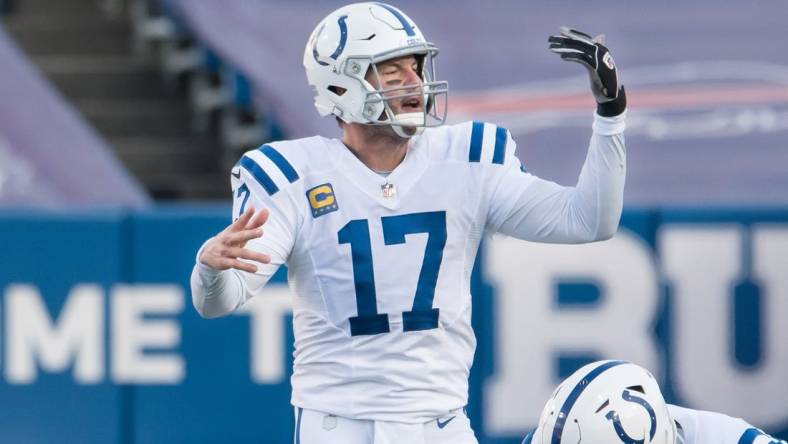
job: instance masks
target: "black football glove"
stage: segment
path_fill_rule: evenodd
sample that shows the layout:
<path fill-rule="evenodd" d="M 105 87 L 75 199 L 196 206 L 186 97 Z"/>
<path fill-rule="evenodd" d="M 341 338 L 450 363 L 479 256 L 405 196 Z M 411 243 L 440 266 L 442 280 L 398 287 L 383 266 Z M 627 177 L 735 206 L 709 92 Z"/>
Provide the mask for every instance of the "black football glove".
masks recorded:
<path fill-rule="evenodd" d="M 604 35 L 600 35 L 594 38 L 587 34 L 567 27 L 560 27 L 561 36 L 550 36 L 548 40 L 550 50 L 561 55 L 562 59 L 579 63 L 586 67 L 589 73 L 592 92 L 598 104 L 597 111 L 601 116 L 610 117 L 621 114 L 626 108 L 626 96 L 623 86 L 619 85 L 614 61 L 608 50 L 604 45 Z"/>

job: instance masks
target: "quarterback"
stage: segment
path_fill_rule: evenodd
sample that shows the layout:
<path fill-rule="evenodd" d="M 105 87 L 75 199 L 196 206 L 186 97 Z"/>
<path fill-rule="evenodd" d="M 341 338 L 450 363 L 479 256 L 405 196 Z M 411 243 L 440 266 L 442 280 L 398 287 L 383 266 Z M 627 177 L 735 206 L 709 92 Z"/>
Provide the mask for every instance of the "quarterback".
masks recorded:
<path fill-rule="evenodd" d="M 542 412 L 537 429 L 526 436 L 522 444 L 576 444 L 580 442 L 594 444 L 638 443 L 643 444 L 785 444 L 742 420 L 718 413 L 694 410 L 666 404 L 656 381 L 652 374 L 642 367 L 623 361 L 599 361 L 585 366 L 574 373 L 561 383 L 547 402 Z"/>
<path fill-rule="evenodd" d="M 587 156 L 575 187 L 565 187 L 530 174 L 515 155 L 516 143 L 505 128 L 484 121 L 445 125 L 449 83 L 435 79 L 435 58 L 439 51 L 408 16 L 393 6 L 378 2 L 351 4 L 332 12 L 317 25 L 306 44 L 303 61 L 318 113 L 335 118 L 343 131 L 341 139 L 315 137 L 271 143 L 246 153 L 231 173 L 235 222 L 201 246 L 191 280 L 193 304 L 202 317 L 211 318 L 231 313 L 253 297 L 265 297 L 265 284 L 279 267 L 286 264 L 292 293 L 295 346 L 291 397 L 296 419 L 295 442 L 303 444 L 439 443 L 468 444 L 477 442 L 463 409 L 467 402 L 469 373 L 476 342 L 471 326 L 470 276 L 481 239 L 494 232 L 536 242 L 577 243 L 606 240 L 615 234 L 621 214 L 625 173 L 624 137 L 626 98 L 611 57 L 602 40 L 568 28 L 549 39 L 550 49 L 566 60 L 580 63 L 588 70 L 597 107 Z"/>

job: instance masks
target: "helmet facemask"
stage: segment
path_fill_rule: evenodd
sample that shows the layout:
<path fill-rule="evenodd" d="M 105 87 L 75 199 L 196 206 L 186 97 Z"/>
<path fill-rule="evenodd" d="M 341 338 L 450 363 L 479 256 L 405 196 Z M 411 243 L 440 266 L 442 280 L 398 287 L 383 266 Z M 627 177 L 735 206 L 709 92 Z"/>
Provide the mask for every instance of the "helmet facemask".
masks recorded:
<path fill-rule="evenodd" d="M 445 123 L 447 111 L 448 81 L 435 81 L 435 64 L 434 59 L 438 52 L 430 43 L 419 45 L 380 54 L 372 57 L 363 57 L 349 58 L 345 68 L 348 75 L 355 77 L 362 82 L 366 90 L 362 110 L 365 124 L 388 126 L 400 137 L 407 138 L 420 134 L 424 128 L 440 126 Z M 388 60 L 413 54 L 419 63 L 418 72 L 422 83 L 385 88 L 377 65 Z M 390 103 L 406 100 L 412 97 L 420 98 L 420 111 L 395 114 Z M 380 87 L 376 88 L 366 80 L 367 71 L 372 74 Z"/>

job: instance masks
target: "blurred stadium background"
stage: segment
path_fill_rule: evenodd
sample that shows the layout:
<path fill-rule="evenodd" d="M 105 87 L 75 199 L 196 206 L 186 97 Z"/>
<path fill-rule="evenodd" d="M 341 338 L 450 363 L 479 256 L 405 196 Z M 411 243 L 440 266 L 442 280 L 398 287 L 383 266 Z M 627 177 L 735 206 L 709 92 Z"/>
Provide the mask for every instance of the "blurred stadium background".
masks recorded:
<path fill-rule="evenodd" d="M 191 309 L 188 279 L 198 245 L 230 221 L 229 168 L 243 152 L 266 141 L 316 134 L 339 135 L 334 121 L 316 116 L 300 62 L 306 37 L 320 18 L 345 2 L 254 0 L 0 0 L 0 443 L 292 443 L 293 411 L 288 407 L 292 341 L 288 293 L 281 272 L 268 297 L 253 301 L 239 316 L 205 322 Z M 474 280 L 474 321 L 479 343 L 471 381 L 469 412 L 482 444 L 515 444 L 533 426 L 545 399 L 559 380 L 593 358 L 626 358 L 644 365 L 657 375 L 670 402 L 737 415 L 788 439 L 788 55 L 785 32 L 788 3 L 779 0 L 613 1 L 397 1 L 441 49 L 438 74 L 451 82 L 450 120 L 489 120 L 509 127 L 518 143 L 518 154 L 533 173 L 566 184 L 574 183 L 586 151 L 593 107 L 585 73 L 549 54 L 545 38 L 563 24 L 606 35 L 630 95 L 626 205 L 620 232 L 612 241 L 587 246 L 545 246 L 493 239 L 480 254 Z"/>

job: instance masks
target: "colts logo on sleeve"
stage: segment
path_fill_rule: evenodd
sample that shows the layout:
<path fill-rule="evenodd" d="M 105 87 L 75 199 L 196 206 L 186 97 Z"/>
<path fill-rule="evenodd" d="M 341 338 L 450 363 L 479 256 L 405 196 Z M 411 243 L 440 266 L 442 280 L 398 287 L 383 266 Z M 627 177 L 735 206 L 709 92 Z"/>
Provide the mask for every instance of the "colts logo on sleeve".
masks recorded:
<path fill-rule="evenodd" d="M 326 183 L 309 189 L 306 193 L 309 202 L 313 217 L 316 218 L 331 212 L 338 210 L 338 207 L 335 195 L 332 187 L 330 183 Z"/>

